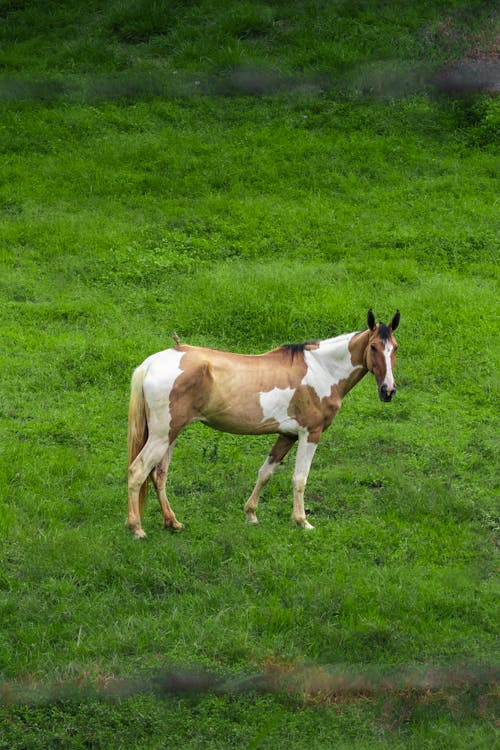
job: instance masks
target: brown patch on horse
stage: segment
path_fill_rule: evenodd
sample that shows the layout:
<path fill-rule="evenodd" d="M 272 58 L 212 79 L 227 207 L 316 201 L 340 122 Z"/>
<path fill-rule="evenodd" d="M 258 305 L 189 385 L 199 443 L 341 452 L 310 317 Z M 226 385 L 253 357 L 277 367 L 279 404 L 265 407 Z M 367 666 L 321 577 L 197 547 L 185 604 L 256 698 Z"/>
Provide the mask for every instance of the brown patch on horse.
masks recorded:
<path fill-rule="evenodd" d="M 182 373 L 176 380 L 170 396 L 171 439 L 189 422 L 199 420 L 217 429 L 238 434 L 257 434 L 265 432 L 274 433 L 280 425 L 273 419 L 263 422 L 260 393 L 277 389 L 295 389 L 299 386 L 307 371 L 303 355 L 290 362 L 289 352 L 282 347 L 261 355 L 245 355 L 205 348 L 181 345 L 176 349 L 185 352 L 180 364 Z"/>
<path fill-rule="evenodd" d="M 210 380 L 208 363 L 196 357 L 196 348 L 192 348 L 187 345 L 178 345 L 176 350 L 186 352 L 181 361 L 183 373 L 178 376 L 170 393 L 169 403 L 170 413 L 170 428 L 169 441 L 173 442 L 183 427 L 192 421 L 200 418 L 204 406 L 207 400 L 210 386 Z"/>

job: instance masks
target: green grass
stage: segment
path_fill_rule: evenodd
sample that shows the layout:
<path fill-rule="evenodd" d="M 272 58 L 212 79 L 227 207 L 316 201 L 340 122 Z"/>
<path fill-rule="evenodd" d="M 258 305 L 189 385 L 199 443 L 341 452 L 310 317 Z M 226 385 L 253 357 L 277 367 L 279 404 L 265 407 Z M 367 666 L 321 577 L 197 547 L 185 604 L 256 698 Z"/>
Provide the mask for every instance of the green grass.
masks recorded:
<path fill-rule="evenodd" d="M 441 99 L 432 91 L 430 73 L 445 60 L 465 53 L 473 34 L 495 27 L 489 3 L 422 2 L 395 9 L 391 3 L 139 3 L 33 3 L 14 0 L 0 4 L 0 164 L 0 369 L 0 683 L 12 686 L 0 710 L 0 747 L 366 748 L 490 748 L 494 742 L 494 685 L 451 684 L 422 693 L 382 688 L 373 694 L 243 691 L 160 695 L 147 690 L 116 698 L 71 693 L 75 684 L 101 685 L 114 678 L 145 680 L 170 668 L 204 669 L 238 679 L 308 664 L 383 676 L 390 669 L 486 668 L 497 662 L 495 551 L 498 533 L 497 477 L 498 387 L 498 204 L 494 146 L 499 120 L 498 98 Z M 170 344 L 173 329 L 187 342 L 246 352 L 362 328 L 370 305 L 383 320 L 401 309 L 396 400 L 382 405 L 369 376 L 350 395 L 317 451 L 305 497 L 316 530 L 305 534 L 290 524 L 292 456 L 265 490 L 257 529 L 245 525 L 242 509 L 271 440 L 228 436 L 193 425 L 180 438 L 171 468 L 170 500 L 186 532 L 165 533 L 152 496 L 143 522 L 149 539 L 138 544 L 126 530 L 126 425 L 130 374 L 143 357 Z M 390 68 L 398 72 L 395 85 L 379 87 L 377 76 Z M 18 686 L 34 689 L 25 701 L 9 700 Z M 53 686 L 68 686 L 68 698 L 50 698 Z"/>

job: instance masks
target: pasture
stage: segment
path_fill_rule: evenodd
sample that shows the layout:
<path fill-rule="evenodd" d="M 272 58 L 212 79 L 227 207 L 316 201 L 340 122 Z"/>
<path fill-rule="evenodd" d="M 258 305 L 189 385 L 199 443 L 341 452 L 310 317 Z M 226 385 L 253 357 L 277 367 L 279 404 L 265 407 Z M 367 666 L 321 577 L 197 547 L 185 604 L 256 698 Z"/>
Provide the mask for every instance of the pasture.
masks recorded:
<path fill-rule="evenodd" d="M 486 93 L 437 95 L 432 71 L 479 46 L 487 55 L 499 20 L 489 2 L 355 3 L 245 3 L 45 2 L 6 1 L 0 5 L 0 332 L 0 748 L 350 748 L 491 748 L 495 738 L 498 591 L 494 559 L 498 541 L 498 160 L 499 99 Z M 382 404 L 370 374 L 348 396 L 316 452 L 305 495 L 313 532 L 296 529 L 290 520 L 292 453 L 264 490 L 255 527 L 245 523 L 243 508 L 273 437 L 237 437 L 190 425 L 178 441 L 169 476 L 170 499 L 185 532 L 163 531 L 158 505 L 151 490 L 144 522 L 149 538 L 138 542 L 126 528 L 126 438 L 130 375 L 146 356 L 171 345 L 173 330 L 187 343 L 247 353 L 363 329 L 370 306 L 382 321 L 401 309 L 395 400 Z"/>

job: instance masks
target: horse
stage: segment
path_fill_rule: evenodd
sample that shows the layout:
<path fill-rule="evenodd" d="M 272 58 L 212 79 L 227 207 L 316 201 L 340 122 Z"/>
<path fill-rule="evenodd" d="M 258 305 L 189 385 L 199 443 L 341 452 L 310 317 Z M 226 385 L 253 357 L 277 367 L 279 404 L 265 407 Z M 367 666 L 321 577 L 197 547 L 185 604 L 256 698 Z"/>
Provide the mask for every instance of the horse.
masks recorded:
<path fill-rule="evenodd" d="M 393 373 L 397 346 L 394 334 L 400 322 L 399 309 L 388 325 L 377 321 L 371 309 L 367 313 L 367 329 L 326 339 L 286 345 L 258 355 L 241 354 L 182 344 L 174 333 L 174 346 L 147 357 L 132 375 L 128 427 L 128 527 L 138 539 L 146 537 L 141 522 L 149 478 L 154 485 L 162 513 L 164 526 L 173 529 L 183 529 L 167 499 L 166 484 L 168 469 L 178 435 L 189 423 L 200 422 L 220 431 L 244 435 L 277 434 L 277 438 L 258 474 L 254 488 L 244 507 L 247 519 L 252 524 L 258 523 L 256 512 L 262 489 L 293 445 L 298 443 L 293 478 L 293 522 L 305 529 L 312 529 L 304 510 L 304 493 L 311 464 L 322 433 L 328 428 L 339 410 L 346 394 L 370 371 L 375 376 L 380 400 L 390 403 L 396 391 Z"/>

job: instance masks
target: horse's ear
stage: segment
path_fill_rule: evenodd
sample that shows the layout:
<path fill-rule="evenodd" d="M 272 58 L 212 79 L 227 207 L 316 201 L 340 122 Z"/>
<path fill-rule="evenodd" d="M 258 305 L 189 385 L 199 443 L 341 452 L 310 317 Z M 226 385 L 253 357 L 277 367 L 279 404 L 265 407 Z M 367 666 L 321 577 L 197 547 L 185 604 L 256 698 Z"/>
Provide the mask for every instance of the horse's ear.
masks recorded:
<path fill-rule="evenodd" d="M 374 331 L 376 324 L 375 317 L 373 312 L 371 308 L 368 310 L 367 319 L 367 324 L 370 330 Z"/>
<path fill-rule="evenodd" d="M 397 310 L 389 326 L 389 327 L 392 331 L 396 330 L 399 324 L 400 320 L 400 314 L 399 310 Z"/>

